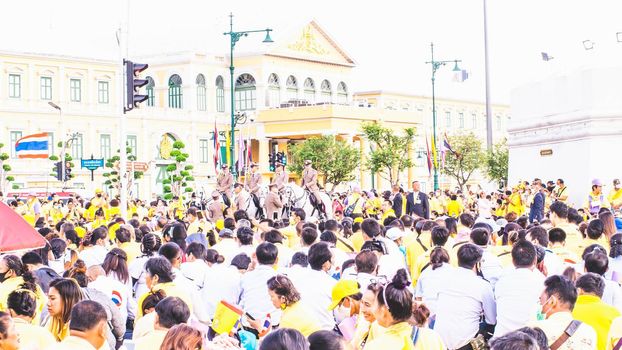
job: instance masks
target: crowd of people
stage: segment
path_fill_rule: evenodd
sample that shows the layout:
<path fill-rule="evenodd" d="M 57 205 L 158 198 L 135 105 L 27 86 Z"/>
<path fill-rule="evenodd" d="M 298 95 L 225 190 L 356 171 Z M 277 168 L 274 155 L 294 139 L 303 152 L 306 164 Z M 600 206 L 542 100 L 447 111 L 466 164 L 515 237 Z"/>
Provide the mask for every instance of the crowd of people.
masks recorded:
<path fill-rule="evenodd" d="M 92 198 L 37 198 L 34 193 L 25 201 L 9 200 L 9 205 L 26 218 L 49 243 L 43 248 L 0 257 L 0 349 L 248 349 L 271 350 L 482 349 L 505 350 L 580 349 L 617 350 L 622 349 L 622 187 L 617 179 L 610 194 L 603 194 L 601 180 L 594 180 L 583 204 L 570 203 L 563 180 L 522 182 L 507 190 L 493 192 L 449 190 L 425 194 L 416 180 L 409 188 L 394 186 L 387 192 L 365 191 L 354 185 L 348 193 L 333 195 L 333 208 L 323 208 L 329 214 L 319 220 L 301 208 L 272 208 L 252 216 L 239 206 L 238 194 L 255 194 L 262 180 L 254 175 L 244 184 L 236 183 L 222 172 L 211 204 L 192 198 L 157 199 L 148 203 L 136 199 L 129 202 L 123 218 L 119 200 L 98 189 Z M 317 177 L 309 163 L 305 175 L 308 190 L 318 196 Z M 271 185 L 273 200 L 282 199 L 282 184 L 288 182 L 281 165 L 277 185 Z"/>

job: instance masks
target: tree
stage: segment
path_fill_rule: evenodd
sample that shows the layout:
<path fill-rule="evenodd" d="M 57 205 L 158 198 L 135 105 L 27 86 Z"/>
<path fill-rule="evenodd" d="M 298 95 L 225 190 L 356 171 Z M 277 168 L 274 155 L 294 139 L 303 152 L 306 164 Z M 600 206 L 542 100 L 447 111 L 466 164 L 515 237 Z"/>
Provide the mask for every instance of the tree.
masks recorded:
<path fill-rule="evenodd" d="M 164 199 L 170 200 L 177 196 L 183 199 L 184 198 L 183 194 L 193 192 L 193 188 L 189 186 L 190 182 L 194 181 L 192 174 L 193 165 L 187 163 L 190 154 L 184 152 L 186 147 L 182 141 L 175 141 L 170 152 L 170 158 L 175 161 L 166 167 L 167 174 L 167 178 L 163 180 Z"/>
<path fill-rule="evenodd" d="M 6 188 L 10 182 L 14 181 L 14 177 L 7 174 L 12 170 L 11 166 L 7 162 L 10 157 L 7 153 L 1 151 L 5 144 L 0 143 L 0 191 L 6 196 Z"/>
<path fill-rule="evenodd" d="M 360 163 L 360 152 L 354 147 L 341 140 L 336 140 L 335 136 L 322 136 L 320 137 L 313 137 L 291 147 L 291 160 L 288 167 L 290 171 L 294 172 L 301 176 L 304 168 L 304 160 L 312 160 L 314 168 L 323 176 L 325 184 L 332 184 L 331 192 L 340 184 L 354 179 L 354 172 Z"/>
<path fill-rule="evenodd" d="M 507 141 L 505 138 L 499 142 L 495 144 L 492 150 L 487 152 L 486 159 L 486 168 L 487 176 L 490 180 L 495 181 L 501 186 L 507 183 L 508 177 L 508 165 L 509 153 L 507 145 Z"/>
<path fill-rule="evenodd" d="M 399 184 L 400 173 L 404 170 L 413 166 L 413 162 L 408 156 L 409 150 L 411 149 L 415 132 L 415 128 L 405 128 L 402 135 L 396 135 L 392 129 L 385 127 L 373 122 L 362 124 L 362 129 L 367 139 L 370 141 L 372 148 L 365 166 L 374 173 L 378 173 L 383 178 L 389 181 L 393 185 Z"/>
<path fill-rule="evenodd" d="M 134 171 L 132 177 L 131 173 L 131 169 L 123 172 L 119 169 L 120 165 L 120 150 L 117 150 L 115 155 L 106 160 L 105 167 L 106 168 L 111 170 L 102 175 L 108 179 L 103 183 L 110 189 L 115 189 L 120 196 L 121 174 L 130 180 L 126 187 L 126 192 L 129 194 L 131 190 L 133 181 L 139 179 L 143 176 L 143 172 L 139 171 Z M 127 161 L 130 162 L 136 161 L 136 156 L 131 154 L 132 150 L 131 147 L 126 147 Z"/>
<path fill-rule="evenodd" d="M 461 190 L 475 171 L 485 166 L 485 161 L 486 155 L 483 149 L 481 140 L 471 133 L 459 134 L 447 138 L 454 153 L 448 151 L 446 155 L 445 173 L 456 179 Z"/>

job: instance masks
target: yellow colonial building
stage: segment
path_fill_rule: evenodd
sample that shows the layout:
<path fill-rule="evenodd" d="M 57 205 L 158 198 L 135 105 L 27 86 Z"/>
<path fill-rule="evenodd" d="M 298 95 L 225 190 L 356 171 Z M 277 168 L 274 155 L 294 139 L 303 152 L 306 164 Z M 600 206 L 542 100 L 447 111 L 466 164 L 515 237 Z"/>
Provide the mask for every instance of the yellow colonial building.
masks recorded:
<path fill-rule="evenodd" d="M 150 64 L 144 75 L 149 81 L 146 90 L 149 100 L 123 116 L 119 115 L 116 97 L 118 66 L 114 61 L 96 59 L 0 51 L 0 141 L 6 145 L 4 151 L 10 151 L 14 187 L 57 189 L 61 184 L 50 174 L 53 161 L 41 159 L 17 159 L 13 144 L 23 136 L 43 132 L 49 132 L 50 154 L 61 154 L 56 143 L 70 134 L 76 134 L 70 152 L 76 161 L 71 186 L 90 194 L 96 188 L 104 188 L 103 169 L 98 169 L 92 182 L 89 170 L 79 168 L 79 159 L 92 157 L 107 159 L 116 153 L 121 144 L 119 128 L 121 116 L 127 119 L 126 142 L 138 161 L 149 164 L 144 177 L 133 184 L 133 196 L 149 200 L 162 192 L 162 181 L 166 176 L 166 165 L 171 162 L 161 156 L 160 148 L 176 140 L 183 141 L 194 165 L 195 187 L 201 192 L 210 193 L 215 179 L 214 156 L 214 129 L 218 129 L 221 149 L 217 150 L 221 159 L 226 158 L 226 140 L 223 132 L 229 131 L 230 95 L 229 57 L 221 53 L 191 52 L 175 52 L 131 58 L 135 61 Z M 376 121 L 399 130 L 405 127 L 416 127 L 419 135 L 411 152 L 412 157 L 419 159 L 425 143 L 424 135 L 431 119 L 431 98 L 378 91 L 352 93 L 351 75 L 356 63 L 316 22 L 312 21 L 296 31 L 275 36 L 276 43 L 259 48 L 236 48 L 234 82 L 235 112 L 246 115 L 246 122 L 235 127 L 250 151 L 252 160 L 260 164 L 262 172 L 269 178 L 268 155 L 272 152 L 287 150 L 288 145 L 315 135 L 333 134 L 359 147 L 364 157 L 370 148 L 360 132 L 361 121 Z M 465 101 L 437 100 L 439 122 L 444 131 L 471 128 L 485 138 L 484 104 Z M 496 119 L 496 136 L 504 136 L 509 113 L 507 106 L 493 106 Z M 414 179 L 430 182 L 423 161 L 419 166 L 406 171 L 401 180 L 404 185 Z M 373 185 L 368 171 L 360 169 L 356 176 L 364 187 L 385 187 L 379 179 Z"/>

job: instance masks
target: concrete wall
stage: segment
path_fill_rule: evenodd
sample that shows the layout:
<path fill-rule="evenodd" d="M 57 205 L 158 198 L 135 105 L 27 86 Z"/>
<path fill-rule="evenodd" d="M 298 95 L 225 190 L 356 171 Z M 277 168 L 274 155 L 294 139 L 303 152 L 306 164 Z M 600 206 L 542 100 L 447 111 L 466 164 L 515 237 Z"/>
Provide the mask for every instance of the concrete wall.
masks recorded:
<path fill-rule="evenodd" d="M 511 103 L 512 119 L 509 129 L 509 180 L 511 185 L 520 180 L 532 180 L 535 176 L 547 180 L 564 179 L 569 188 L 570 201 L 577 205 L 582 205 L 590 189 L 592 179 L 599 178 L 605 182 L 604 192 L 608 193 L 612 187 L 612 179 L 622 177 L 622 166 L 618 165 L 618 153 L 622 148 L 622 67 L 577 70 L 564 76 L 553 77 L 518 88 L 513 91 Z"/>

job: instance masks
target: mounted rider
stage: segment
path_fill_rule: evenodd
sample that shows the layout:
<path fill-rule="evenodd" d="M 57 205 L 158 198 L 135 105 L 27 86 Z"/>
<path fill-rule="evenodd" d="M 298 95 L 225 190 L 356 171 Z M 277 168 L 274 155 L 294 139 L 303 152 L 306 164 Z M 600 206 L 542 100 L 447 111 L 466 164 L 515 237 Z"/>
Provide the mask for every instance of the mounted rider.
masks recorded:
<path fill-rule="evenodd" d="M 221 193 L 224 203 L 227 207 L 231 207 L 231 200 L 233 199 L 232 192 L 232 187 L 234 183 L 234 179 L 232 174 L 230 173 L 228 164 L 222 164 L 222 171 L 219 172 L 216 179 L 217 191 Z"/>
<path fill-rule="evenodd" d="M 249 193 L 245 190 L 244 185 L 240 183 L 236 183 L 234 186 L 235 200 L 235 206 L 236 210 L 247 210 L 249 197 Z"/>
<path fill-rule="evenodd" d="M 250 173 L 246 177 L 245 182 L 245 186 L 247 190 L 250 194 L 253 202 L 260 212 L 262 211 L 259 198 L 259 192 L 261 188 L 262 178 L 261 174 L 257 172 L 258 167 L 258 163 L 252 163 L 250 169 Z"/>
<path fill-rule="evenodd" d="M 285 185 L 289 182 L 289 175 L 285 169 L 283 164 L 277 161 L 275 170 L 275 174 L 272 180 L 271 184 L 275 184 L 277 188 L 277 192 L 282 196 L 283 194 Z"/>
<path fill-rule="evenodd" d="M 319 189 L 317 182 L 318 172 L 312 168 L 312 160 L 304 160 L 304 170 L 302 176 L 302 181 L 301 186 L 306 190 L 310 192 L 311 196 L 311 201 L 314 207 L 319 209 L 322 213 L 322 202 Z"/>

